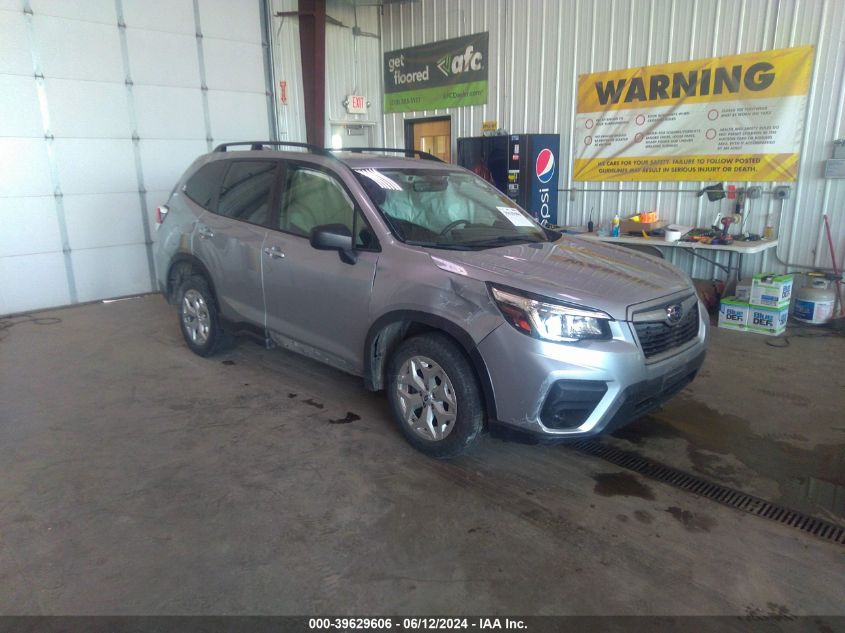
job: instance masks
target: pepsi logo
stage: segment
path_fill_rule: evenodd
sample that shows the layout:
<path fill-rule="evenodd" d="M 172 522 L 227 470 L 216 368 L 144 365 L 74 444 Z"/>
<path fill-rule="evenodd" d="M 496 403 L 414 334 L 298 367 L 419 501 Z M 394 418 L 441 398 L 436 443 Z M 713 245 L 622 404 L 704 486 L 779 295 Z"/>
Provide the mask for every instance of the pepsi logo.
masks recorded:
<path fill-rule="evenodd" d="M 555 160 L 551 149 L 545 148 L 539 152 L 536 161 L 535 170 L 537 177 L 541 183 L 547 183 L 551 181 L 554 175 L 555 169 Z"/>

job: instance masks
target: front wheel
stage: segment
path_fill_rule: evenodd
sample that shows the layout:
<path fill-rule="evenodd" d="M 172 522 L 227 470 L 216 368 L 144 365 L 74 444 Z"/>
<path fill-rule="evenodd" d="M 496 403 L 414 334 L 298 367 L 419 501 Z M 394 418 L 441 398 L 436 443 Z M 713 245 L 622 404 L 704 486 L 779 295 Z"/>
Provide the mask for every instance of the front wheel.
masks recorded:
<path fill-rule="evenodd" d="M 388 395 L 393 414 L 404 436 L 415 448 L 428 455 L 438 458 L 450 458 L 465 452 L 478 438 L 483 428 L 484 412 L 480 389 L 473 368 L 457 345 L 448 336 L 432 332 L 403 341 L 392 357 L 388 370 Z"/>

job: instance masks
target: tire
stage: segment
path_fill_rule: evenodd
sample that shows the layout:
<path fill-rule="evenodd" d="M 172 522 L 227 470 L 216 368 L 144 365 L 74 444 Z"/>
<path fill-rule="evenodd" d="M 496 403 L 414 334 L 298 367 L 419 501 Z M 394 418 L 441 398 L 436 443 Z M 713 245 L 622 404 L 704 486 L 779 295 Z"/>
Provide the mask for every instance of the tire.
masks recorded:
<path fill-rule="evenodd" d="M 483 429 L 485 416 L 481 391 L 475 372 L 461 349 L 448 336 L 438 333 L 427 333 L 403 341 L 392 356 L 388 368 L 387 390 L 392 413 L 402 433 L 410 444 L 427 455 L 441 459 L 451 458 L 466 452 L 477 440 Z"/>
<path fill-rule="evenodd" d="M 221 326 L 216 301 L 207 281 L 203 276 L 193 275 L 184 279 L 177 290 L 177 307 L 179 315 L 180 330 L 187 345 L 193 352 L 200 356 L 205 357 L 211 356 L 220 351 L 230 339 Z"/>

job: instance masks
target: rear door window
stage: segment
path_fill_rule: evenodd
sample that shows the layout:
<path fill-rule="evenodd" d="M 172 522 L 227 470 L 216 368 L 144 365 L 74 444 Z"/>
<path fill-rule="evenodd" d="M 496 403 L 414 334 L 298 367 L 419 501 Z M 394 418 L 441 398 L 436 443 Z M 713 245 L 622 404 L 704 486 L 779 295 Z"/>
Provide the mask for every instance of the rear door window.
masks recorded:
<path fill-rule="evenodd" d="M 232 162 L 221 187 L 216 212 L 221 215 L 231 218 L 263 226 L 269 226 L 271 206 L 275 188 L 278 162 L 267 160 L 237 160 Z"/>
<path fill-rule="evenodd" d="M 226 161 L 218 160 L 205 165 L 198 170 L 194 175 L 190 177 L 183 188 L 185 195 L 201 207 L 214 211 L 213 206 L 215 197 L 220 187 L 221 181 L 228 165 Z"/>

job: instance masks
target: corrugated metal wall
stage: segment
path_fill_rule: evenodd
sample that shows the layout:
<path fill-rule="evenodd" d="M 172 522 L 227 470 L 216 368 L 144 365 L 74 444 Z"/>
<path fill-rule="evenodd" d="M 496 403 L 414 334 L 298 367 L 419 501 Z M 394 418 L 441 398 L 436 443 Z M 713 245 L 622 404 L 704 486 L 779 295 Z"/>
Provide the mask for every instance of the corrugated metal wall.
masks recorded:
<path fill-rule="evenodd" d="M 344 0 L 328 0 L 326 34 L 326 146 L 331 146 L 331 123 L 373 124 L 374 142 L 381 143 L 381 123 L 382 109 L 380 64 L 380 6 L 356 6 Z M 297 11 L 299 0 L 273 0 L 273 17 L 272 22 L 274 63 L 276 78 L 276 99 L 281 139 L 299 142 L 306 140 L 298 17 L 274 15 L 279 13 Z M 371 104 L 366 115 L 348 114 L 342 102 L 350 93 L 367 96 Z M 288 105 L 279 104 L 278 82 L 283 80 L 288 82 Z M 356 27 L 362 32 L 357 35 L 352 31 Z"/>
<path fill-rule="evenodd" d="M 306 142 L 304 106 L 302 84 L 302 70 L 299 31 L 299 22 L 297 16 L 281 16 L 277 13 L 292 12 L 298 10 L 298 0 L 272 0 L 272 16 L 270 24 L 276 85 L 274 99 L 276 106 L 280 140 L 299 142 Z M 287 104 L 281 103 L 279 82 L 286 81 L 288 97 Z"/>
<path fill-rule="evenodd" d="M 260 0 L 0 0 L 0 314 L 107 298 L 154 290 L 152 214 L 190 163 L 218 142 L 269 137 Z"/>
<path fill-rule="evenodd" d="M 381 83 L 381 63 L 374 64 L 371 60 L 380 59 L 379 20 L 379 8 L 371 6 L 356 7 L 342 0 L 328 0 L 327 5 L 327 14 L 341 22 L 344 26 L 330 24 L 326 25 L 327 103 L 327 122 L 344 122 L 373 123 L 375 133 L 373 142 L 380 143 L 380 123 L 382 112 Z M 344 99 L 351 94 L 365 95 L 370 103 L 367 115 L 348 114 L 343 104 Z M 357 25 L 362 33 L 374 35 L 355 35 L 352 28 Z"/>
<path fill-rule="evenodd" d="M 750 230 L 761 233 L 768 214 L 780 222 L 778 252 L 746 257 L 745 273 L 808 266 L 830 267 L 831 262 L 821 226 L 825 209 L 831 218 L 838 263 L 845 259 L 845 181 L 822 179 L 823 160 L 830 157 L 833 139 L 845 137 L 845 3 L 841 0 L 422 0 L 414 3 L 384 6 L 382 51 L 391 50 L 482 31 L 490 31 L 489 101 L 488 105 L 383 116 L 386 145 L 401 147 L 404 142 L 403 119 L 451 113 L 453 122 L 453 137 L 479 135 L 482 120 L 495 119 L 510 132 L 552 132 L 561 134 L 562 166 L 559 183 L 561 190 L 559 216 L 564 223 L 583 224 L 593 207 L 596 221 L 608 221 L 614 214 L 657 209 L 664 218 L 683 224 L 708 225 L 719 208 L 694 194 L 704 183 L 574 183 L 571 179 L 571 136 L 577 75 L 585 73 L 810 44 L 817 47 L 799 177 L 787 202 L 774 201 L 769 194 L 751 204 Z M 672 252 L 675 261 L 698 278 L 715 276 L 714 267 L 683 252 Z M 779 183 L 764 183 L 764 191 Z"/>

